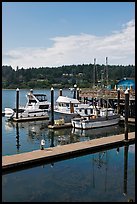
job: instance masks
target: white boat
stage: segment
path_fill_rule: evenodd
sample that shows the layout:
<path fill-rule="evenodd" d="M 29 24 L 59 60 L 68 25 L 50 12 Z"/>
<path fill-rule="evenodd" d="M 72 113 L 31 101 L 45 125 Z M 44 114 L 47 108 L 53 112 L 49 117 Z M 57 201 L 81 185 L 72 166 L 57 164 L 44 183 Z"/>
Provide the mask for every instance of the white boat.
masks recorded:
<path fill-rule="evenodd" d="M 66 121 L 64 122 L 71 122 L 71 119 L 76 117 L 85 116 L 91 115 L 93 108 L 94 107 L 89 105 L 91 104 L 85 104 L 80 102 L 79 100 L 65 96 L 59 96 L 56 101 L 56 104 L 54 108 L 55 117 L 58 118 L 62 118 Z"/>
<path fill-rule="evenodd" d="M 51 103 L 47 101 L 47 95 L 45 94 L 33 94 L 33 92 L 31 89 L 30 92 L 26 95 L 27 99 L 27 102 L 25 106 L 23 107 L 19 106 L 18 111 L 18 120 L 32 120 L 37 118 L 38 119 L 46 117 L 48 120 L 49 116 L 49 111 L 51 107 Z M 16 119 L 16 115 L 17 113 L 16 109 L 6 108 L 5 109 L 5 117 L 8 119 L 12 120 Z"/>
<path fill-rule="evenodd" d="M 73 128 L 86 129 L 90 129 L 94 128 L 105 127 L 115 125 L 119 123 L 120 119 L 120 115 L 115 113 L 114 114 L 114 109 L 112 108 L 101 108 L 99 109 L 95 109 L 95 110 L 91 116 L 82 117 L 78 118 L 73 118 L 71 121 Z"/>

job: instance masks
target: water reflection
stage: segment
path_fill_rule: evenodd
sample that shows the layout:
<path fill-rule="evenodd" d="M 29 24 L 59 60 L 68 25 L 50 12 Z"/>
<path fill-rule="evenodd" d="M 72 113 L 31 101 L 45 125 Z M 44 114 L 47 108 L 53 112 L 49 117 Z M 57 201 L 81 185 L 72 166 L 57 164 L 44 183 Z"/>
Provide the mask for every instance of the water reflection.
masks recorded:
<path fill-rule="evenodd" d="M 3 176 L 3 200 L 8 201 L 26 201 L 31 202 L 35 201 L 44 202 L 57 202 L 66 201 L 70 202 L 75 201 L 90 202 L 130 202 L 135 199 L 134 184 L 134 173 L 130 171 L 134 168 L 134 157 L 130 156 L 135 153 L 134 145 L 119 147 L 114 149 L 86 155 L 71 159 L 65 160 L 60 161 L 49 164 L 44 163 L 42 166 L 37 167 L 9 174 Z M 20 185 L 19 191 L 14 190 Z M 131 181 L 128 181 L 130 176 Z M 11 188 L 12 185 L 15 188 Z M 54 134 L 54 130 L 52 133 Z M 129 148 L 131 151 L 130 153 Z"/>
<path fill-rule="evenodd" d="M 124 190 L 123 194 L 126 195 L 127 195 L 127 179 L 128 165 L 128 150 L 129 146 L 127 145 L 125 146 L 124 147 Z"/>
<path fill-rule="evenodd" d="M 111 135 L 115 135 L 123 133 L 123 126 L 121 125 L 114 125 L 112 126 L 99 128 L 84 130 L 80 129 L 76 129 L 72 128 L 72 132 L 73 134 L 81 136 L 84 139 L 82 140 L 86 139 L 90 139 L 89 140 L 97 138 L 111 136 Z"/>
<path fill-rule="evenodd" d="M 54 143 L 54 131 L 51 131 L 51 142 L 50 147 L 54 147 L 55 146 Z"/>
<path fill-rule="evenodd" d="M 17 153 L 27 151 L 31 151 L 35 149 L 39 149 L 40 147 L 40 143 L 41 139 L 44 139 L 46 144 L 45 145 L 46 149 L 48 147 L 52 147 L 62 145 L 79 142 L 82 141 L 91 140 L 97 138 L 120 134 L 124 132 L 124 126 L 122 125 L 116 125 L 109 127 L 93 129 L 85 130 L 70 128 L 54 129 L 56 130 L 50 129 L 48 129 L 48 122 L 50 121 L 42 120 L 44 121 L 39 121 L 19 122 L 15 122 L 9 121 L 5 122 L 5 132 L 8 136 L 8 143 L 12 142 L 13 144 L 13 135 L 15 135 L 16 139 L 16 149 Z M 3 141 L 5 146 L 6 147 L 7 143 L 6 144 L 5 139 L 6 137 L 3 137 Z M 10 132 L 11 137 L 9 137 L 9 130 Z M 132 128 L 134 128 L 133 125 Z"/>
<path fill-rule="evenodd" d="M 107 151 L 102 151 L 98 153 L 92 155 L 92 159 L 93 175 L 93 188 L 95 188 L 95 172 L 93 171 L 96 171 L 97 167 L 100 171 L 102 167 L 103 168 L 105 172 L 104 171 L 105 175 L 104 177 L 105 179 L 105 183 L 104 185 L 105 189 L 104 189 L 106 193 L 107 187 L 107 178 L 108 162 L 108 151 L 106 150 Z"/>
<path fill-rule="evenodd" d="M 19 152 L 19 149 L 21 145 L 20 146 L 19 135 L 19 126 L 17 122 L 16 124 L 16 142 L 17 152 Z"/>
<path fill-rule="evenodd" d="M 102 173 L 101 170 L 104 171 L 102 182 L 104 178 L 104 189 L 105 193 L 107 190 L 107 179 L 110 184 L 110 178 L 107 178 L 107 173 L 109 169 L 108 168 L 109 156 L 109 152 L 112 150 L 105 150 L 107 151 L 103 151 L 93 154 L 92 155 L 92 169 L 93 167 L 92 176 L 92 182 L 93 180 L 92 187 L 95 188 L 96 186 L 96 180 L 98 180 L 98 178 L 95 178 L 96 172 L 97 174 L 97 169 L 100 170 L 100 174 Z M 135 148 L 134 150 L 135 145 L 131 145 L 129 146 L 128 144 L 123 147 L 121 147 L 123 149 L 124 147 L 124 151 L 122 151 L 123 155 L 123 167 L 124 171 L 123 182 L 123 194 L 126 199 L 127 199 L 126 201 L 130 202 L 134 202 L 133 199 L 128 196 L 128 184 L 127 186 L 128 178 L 128 157 L 129 153 L 128 152 L 130 146 L 130 148 L 132 153 L 134 152 L 135 154 Z M 120 147 L 118 147 L 116 149 L 116 153 L 119 154 L 120 152 Z M 118 177 L 121 174 L 120 171 Z M 109 191 L 109 187 L 108 188 Z M 109 183 L 108 185 L 109 186 Z"/>

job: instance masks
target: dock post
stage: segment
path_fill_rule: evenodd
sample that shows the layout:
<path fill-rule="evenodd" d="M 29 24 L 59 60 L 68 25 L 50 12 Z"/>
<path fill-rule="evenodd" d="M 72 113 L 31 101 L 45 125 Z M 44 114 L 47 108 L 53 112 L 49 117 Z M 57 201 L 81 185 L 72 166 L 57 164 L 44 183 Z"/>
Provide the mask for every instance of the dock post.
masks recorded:
<path fill-rule="evenodd" d="M 51 124 L 53 127 L 54 123 L 54 88 L 52 86 L 51 91 Z"/>
<path fill-rule="evenodd" d="M 75 83 L 74 88 L 74 94 L 73 98 L 76 99 L 76 97 L 77 85 Z"/>
<path fill-rule="evenodd" d="M 18 115 L 19 107 L 19 89 L 17 87 L 16 92 L 16 119 L 18 119 Z"/>
<path fill-rule="evenodd" d="M 77 88 L 77 100 L 79 100 L 79 88 Z"/>
<path fill-rule="evenodd" d="M 117 98 L 118 96 L 117 101 L 117 112 L 119 115 L 120 111 L 120 89 L 118 87 L 117 92 Z"/>
<path fill-rule="evenodd" d="M 125 92 L 125 141 L 128 141 L 128 122 L 129 108 L 129 93 L 127 89 Z"/>
<path fill-rule="evenodd" d="M 62 89 L 60 89 L 59 92 L 59 96 L 62 96 Z"/>
<path fill-rule="evenodd" d="M 79 89 L 79 99 L 77 100 L 81 101 L 82 99 L 81 95 L 80 97 L 81 91 L 81 89 Z"/>

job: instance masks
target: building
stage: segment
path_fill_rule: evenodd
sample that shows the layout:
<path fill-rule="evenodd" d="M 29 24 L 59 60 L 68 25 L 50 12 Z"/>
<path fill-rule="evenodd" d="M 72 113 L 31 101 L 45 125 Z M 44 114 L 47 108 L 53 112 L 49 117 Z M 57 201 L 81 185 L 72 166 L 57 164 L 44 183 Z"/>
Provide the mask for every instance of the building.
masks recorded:
<path fill-rule="evenodd" d="M 134 91 L 135 89 L 135 80 L 131 79 L 124 78 L 122 79 L 121 80 L 117 82 L 116 87 L 117 88 L 121 88 L 119 89 L 126 90 L 127 88 L 131 89 L 131 87 Z"/>

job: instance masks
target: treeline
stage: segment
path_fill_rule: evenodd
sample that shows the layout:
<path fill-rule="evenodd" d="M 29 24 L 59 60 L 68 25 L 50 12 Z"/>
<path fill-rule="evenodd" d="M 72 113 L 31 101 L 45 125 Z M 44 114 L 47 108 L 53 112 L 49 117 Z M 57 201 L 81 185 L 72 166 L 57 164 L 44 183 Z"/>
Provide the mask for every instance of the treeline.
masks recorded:
<path fill-rule="evenodd" d="M 26 69 L 17 67 L 15 71 L 11 66 L 7 66 L 7 65 L 2 66 L 2 88 L 5 89 L 9 89 L 14 88 L 12 89 L 21 88 L 49 88 L 53 87 L 64 88 L 73 87 L 76 83 L 79 87 L 84 88 L 91 87 L 94 85 L 105 83 L 106 79 L 106 66 L 97 64 L 94 67 L 94 64 L 84 64 L 80 65 L 72 65 L 68 66 L 66 65 L 59 67 L 55 67 L 49 68 L 51 67 L 30 68 Z M 125 78 L 123 77 L 130 78 L 135 78 L 135 66 L 131 65 L 126 66 L 120 65 L 109 65 L 107 66 L 108 70 L 108 83 L 112 86 L 119 80 Z"/>

